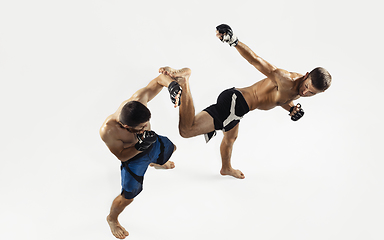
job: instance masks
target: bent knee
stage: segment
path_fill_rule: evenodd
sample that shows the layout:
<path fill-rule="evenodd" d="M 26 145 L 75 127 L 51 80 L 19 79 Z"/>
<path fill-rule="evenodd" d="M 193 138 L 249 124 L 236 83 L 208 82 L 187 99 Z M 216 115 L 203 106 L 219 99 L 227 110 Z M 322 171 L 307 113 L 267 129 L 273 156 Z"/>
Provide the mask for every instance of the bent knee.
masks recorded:
<path fill-rule="evenodd" d="M 223 139 L 223 143 L 227 144 L 228 145 L 233 145 L 237 138 L 237 136 L 233 136 L 235 137 L 224 137 Z"/>
<path fill-rule="evenodd" d="M 189 131 L 185 129 L 181 129 L 180 127 L 179 132 L 180 136 L 184 138 L 189 138 L 193 137 L 193 136 L 190 131 Z"/>
<path fill-rule="evenodd" d="M 123 204 L 128 205 L 133 202 L 134 198 L 127 198 L 123 195 L 125 194 L 121 194 Z"/>

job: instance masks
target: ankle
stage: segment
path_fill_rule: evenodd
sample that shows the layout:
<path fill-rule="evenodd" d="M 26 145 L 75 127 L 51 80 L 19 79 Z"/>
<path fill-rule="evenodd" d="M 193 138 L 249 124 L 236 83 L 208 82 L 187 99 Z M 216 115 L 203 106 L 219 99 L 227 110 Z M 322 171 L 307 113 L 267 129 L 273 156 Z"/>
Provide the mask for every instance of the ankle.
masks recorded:
<path fill-rule="evenodd" d="M 106 219 L 107 219 L 108 222 L 118 222 L 117 218 L 111 217 L 109 214 Z"/>

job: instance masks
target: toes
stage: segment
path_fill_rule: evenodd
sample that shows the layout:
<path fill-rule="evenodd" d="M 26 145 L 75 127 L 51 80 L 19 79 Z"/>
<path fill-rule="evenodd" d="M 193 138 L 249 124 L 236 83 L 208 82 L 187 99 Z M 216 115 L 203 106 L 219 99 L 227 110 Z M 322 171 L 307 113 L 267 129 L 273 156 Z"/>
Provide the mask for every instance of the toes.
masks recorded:
<path fill-rule="evenodd" d="M 122 239 L 124 237 L 122 233 L 119 231 L 120 232 L 116 232 L 115 235 L 117 238 Z"/>
<path fill-rule="evenodd" d="M 119 237 L 120 239 L 124 239 L 126 237 L 124 233 L 120 232 L 122 233 L 119 233 Z"/>
<path fill-rule="evenodd" d="M 116 238 L 120 239 L 123 239 L 121 234 L 119 233 L 115 233 L 113 234 Z"/>

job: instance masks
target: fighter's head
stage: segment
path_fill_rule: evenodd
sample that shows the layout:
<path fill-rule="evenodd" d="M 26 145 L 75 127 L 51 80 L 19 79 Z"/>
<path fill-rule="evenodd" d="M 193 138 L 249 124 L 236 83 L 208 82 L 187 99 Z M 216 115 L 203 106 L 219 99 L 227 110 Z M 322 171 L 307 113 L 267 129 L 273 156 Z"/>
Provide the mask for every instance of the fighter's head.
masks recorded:
<path fill-rule="evenodd" d="M 151 113 L 147 107 L 141 103 L 137 101 L 130 101 L 125 104 L 122 109 L 120 113 L 119 119 L 119 123 L 123 126 L 121 127 L 127 128 L 130 132 L 137 133 L 143 131 L 151 117 Z"/>
<path fill-rule="evenodd" d="M 314 68 L 311 72 L 306 74 L 302 83 L 300 86 L 299 91 L 299 95 L 303 97 L 307 97 L 315 95 L 318 93 L 323 92 L 329 88 L 331 84 L 332 77 L 331 76 L 327 70 L 321 67 Z"/>

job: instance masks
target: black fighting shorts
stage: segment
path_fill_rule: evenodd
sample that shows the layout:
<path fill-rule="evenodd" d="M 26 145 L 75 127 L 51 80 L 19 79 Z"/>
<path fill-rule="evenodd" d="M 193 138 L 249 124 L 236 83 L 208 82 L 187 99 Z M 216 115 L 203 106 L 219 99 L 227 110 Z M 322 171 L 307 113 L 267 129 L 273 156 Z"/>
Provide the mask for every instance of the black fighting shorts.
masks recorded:
<path fill-rule="evenodd" d="M 225 90 L 218 96 L 217 103 L 210 106 L 203 110 L 210 114 L 214 121 L 215 130 L 221 130 L 225 132 L 230 130 L 238 124 L 240 120 L 245 114 L 249 112 L 249 107 L 242 94 L 240 91 L 234 88 L 229 89 Z M 206 139 L 207 143 L 215 134 L 215 131 L 206 135 Z"/>

